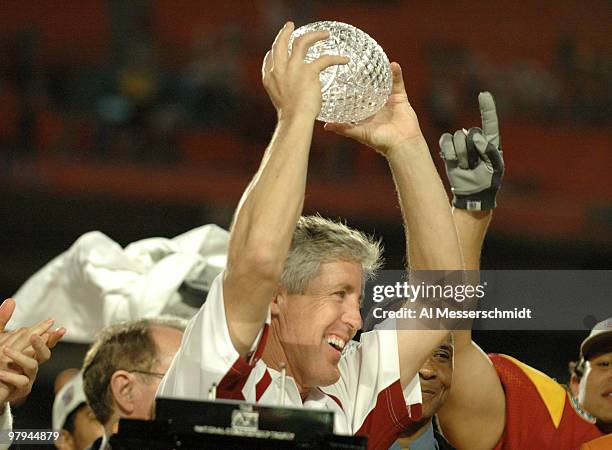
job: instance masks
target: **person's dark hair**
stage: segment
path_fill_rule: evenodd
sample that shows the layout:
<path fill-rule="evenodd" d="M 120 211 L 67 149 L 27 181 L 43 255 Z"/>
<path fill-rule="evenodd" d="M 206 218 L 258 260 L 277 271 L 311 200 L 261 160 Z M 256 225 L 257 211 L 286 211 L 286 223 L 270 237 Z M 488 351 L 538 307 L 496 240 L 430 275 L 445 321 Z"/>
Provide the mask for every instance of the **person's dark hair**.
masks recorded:
<path fill-rule="evenodd" d="M 570 377 L 575 376 L 578 382 L 579 381 L 580 381 L 584 373 L 584 369 L 585 361 L 582 357 L 577 361 L 571 361 L 569 364 L 569 369 Z"/>
<path fill-rule="evenodd" d="M 113 409 L 113 402 L 112 393 L 109 387 L 112 375 L 118 370 L 135 370 L 150 371 L 157 362 L 157 349 L 150 332 L 151 326 L 161 326 L 185 331 L 186 320 L 172 317 L 161 317 L 121 323 L 107 327 L 100 331 L 86 354 L 83 365 L 83 388 L 88 402 L 99 422 L 104 425 L 108 422 L 112 415 Z M 152 376 L 144 374 L 137 374 L 149 382 Z"/>

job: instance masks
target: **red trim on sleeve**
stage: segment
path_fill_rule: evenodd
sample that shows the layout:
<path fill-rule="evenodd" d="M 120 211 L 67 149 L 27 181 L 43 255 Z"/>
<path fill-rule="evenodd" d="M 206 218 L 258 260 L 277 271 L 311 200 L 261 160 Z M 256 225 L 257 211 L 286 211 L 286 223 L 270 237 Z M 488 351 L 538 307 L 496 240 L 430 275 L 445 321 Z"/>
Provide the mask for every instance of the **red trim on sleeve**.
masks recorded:
<path fill-rule="evenodd" d="M 355 434 L 358 435 L 364 435 L 368 437 L 368 449 L 388 449 L 393 443 L 404 429 L 412 422 L 421 418 L 422 409 L 420 404 L 411 405 L 410 411 L 408 410 L 400 381 L 398 380 L 378 394 L 376 405 L 368 415 L 360 428 Z"/>
<path fill-rule="evenodd" d="M 269 324 L 264 324 L 263 332 L 257 347 L 254 353 L 249 359 L 250 363 L 239 356 L 219 383 L 217 387 L 217 398 L 224 399 L 241 400 L 245 400 L 242 390 L 250 374 L 256 363 L 260 358 L 263 353 L 267 339 Z"/>

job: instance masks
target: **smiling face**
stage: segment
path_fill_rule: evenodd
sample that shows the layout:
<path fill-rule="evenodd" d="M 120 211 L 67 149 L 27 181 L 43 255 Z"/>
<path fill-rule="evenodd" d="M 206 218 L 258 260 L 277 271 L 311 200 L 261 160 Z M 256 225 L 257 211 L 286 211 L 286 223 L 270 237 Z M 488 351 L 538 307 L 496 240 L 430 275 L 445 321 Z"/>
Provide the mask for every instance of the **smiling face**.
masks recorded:
<path fill-rule="evenodd" d="M 591 357 L 586 361 L 584 373 L 580 381 L 578 392 L 578 399 L 583 408 L 596 418 L 599 423 L 612 426 L 612 351 L 607 351 L 609 352 L 597 354 Z"/>
<path fill-rule="evenodd" d="M 453 345 L 450 335 L 441 345 L 434 350 L 429 358 L 419 371 L 419 377 L 423 401 L 422 405 L 423 409 L 423 419 L 428 419 L 434 416 L 447 399 L 451 385 L 453 369 Z"/>
<path fill-rule="evenodd" d="M 340 375 L 338 367 L 342 349 L 355 335 L 362 325 L 359 308 L 362 291 L 363 276 L 361 264 L 354 262 L 339 261 L 321 264 L 319 272 L 309 283 L 305 294 L 287 294 L 285 290 L 278 295 L 272 305 L 272 326 L 282 348 L 290 373 L 302 391 L 318 386 L 326 386 L 336 382 Z"/>

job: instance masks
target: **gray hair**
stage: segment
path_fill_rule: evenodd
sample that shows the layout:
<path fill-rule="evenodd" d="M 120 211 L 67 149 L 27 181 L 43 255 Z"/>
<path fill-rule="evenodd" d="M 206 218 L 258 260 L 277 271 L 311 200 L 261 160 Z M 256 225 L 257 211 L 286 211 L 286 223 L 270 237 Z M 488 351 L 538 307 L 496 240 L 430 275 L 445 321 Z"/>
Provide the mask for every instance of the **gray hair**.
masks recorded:
<path fill-rule="evenodd" d="M 304 294 L 309 283 L 319 272 L 321 264 L 330 262 L 341 261 L 355 262 L 361 264 L 365 280 L 371 279 L 382 264 L 382 247 L 381 242 L 359 231 L 350 228 L 343 223 L 333 221 L 317 215 L 315 216 L 302 216 L 298 221 L 281 277 L 280 284 L 291 294 Z"/>

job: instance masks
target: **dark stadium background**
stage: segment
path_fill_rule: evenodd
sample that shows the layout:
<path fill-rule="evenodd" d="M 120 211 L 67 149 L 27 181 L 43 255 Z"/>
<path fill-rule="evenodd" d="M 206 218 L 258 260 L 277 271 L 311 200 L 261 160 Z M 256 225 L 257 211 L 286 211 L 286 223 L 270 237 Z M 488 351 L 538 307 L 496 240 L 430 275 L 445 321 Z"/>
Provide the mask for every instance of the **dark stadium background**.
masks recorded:
<path fill-rule="evenodd" d="M 227 227 L 235 204 L 255 169 L 274 126 L 275 114 L 260 84 L 260 63 L 278 28 L 289 18 L 300 25 L 317 20 L 340 20 L 365 30 L 379 42 L 391 59 L 402 63 L 409 94 L 437 163 L 437 139 L 442 132 L 478 125 L 477 92 L 490 89 L 497 99 L 507 173 L 484 251 L 483 269 L 610 269 L 612 260 L 612 57 L 610 2 L 603 0 L 586 0 L 476 2 L 463 0 L 415 1 L 319 1 L 65 0 L 2 0 L 0 10 L 0 293 L 8 298 L 26 278 L 88 230 L 99 229 L 123 245 L 148 236 L 173 236 L 210 221 Z M 352 142 L 326 134 L 319 125 L 314 137 L 305 210 L 347 219 L 349 224 L 384 238 L 388 268 L 402 267 L 404 240 L 395 195 L 386 165 L 375 153 Z M 577 356 L 577 348 L 587 332 L 499 332 L 476 333 L 476 339 L 488 351 L 506 352 L 565 382 L 568 361 Z M 85 346 L 61 343 L 42 370 L 27 404 L 14 409 L 16 428 L 50 427 L 53 377 L 63 367 L 78 366 Z"/>

